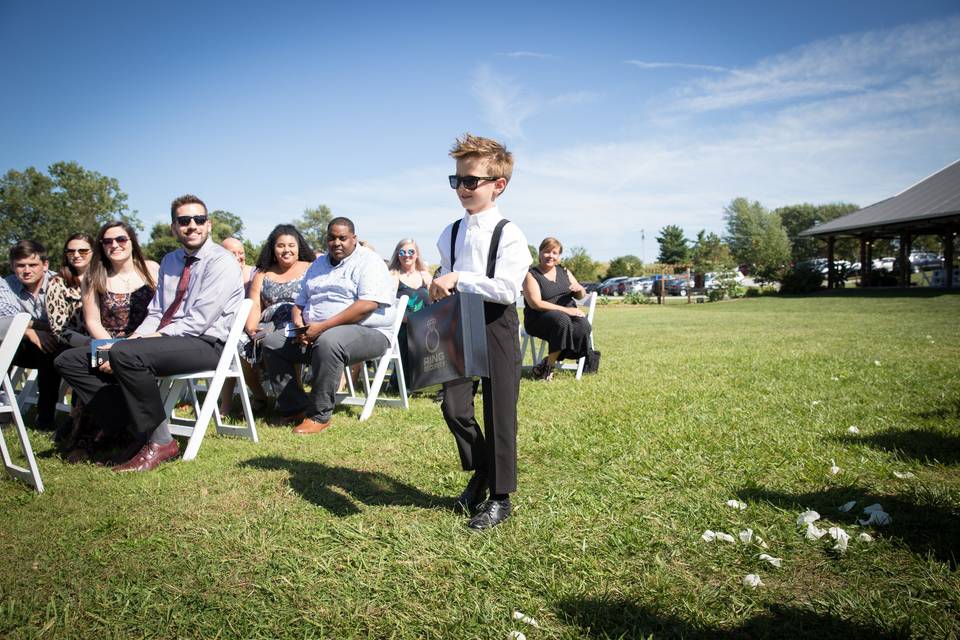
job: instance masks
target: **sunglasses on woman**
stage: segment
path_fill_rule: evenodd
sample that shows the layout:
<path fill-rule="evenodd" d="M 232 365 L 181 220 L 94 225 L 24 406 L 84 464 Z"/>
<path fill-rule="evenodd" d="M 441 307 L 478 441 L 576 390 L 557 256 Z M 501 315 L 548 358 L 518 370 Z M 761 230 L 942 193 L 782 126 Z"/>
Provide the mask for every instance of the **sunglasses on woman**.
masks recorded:
<path fill-rule="evenodd" d="M 465 188 L 470 191 L 477 189 L 481 181 L 494 181 L 500 178 L 496 177 L 487 177 L 451 175 L 448 177 L 451 188 L 456 189 L 461 185 Z"/>
<path fill-rule="evenodd" d="M 125 236 L 115 236 L 117 237 L 107 238 L 106 237 L 101 240 L 101 244 L 105 247 L 110 247 L 115 243 L 121 247 L 125 246 L 129 241 L 129 237 Z"/>
<path fill-rule="evenodd" d="M 409 256 L 411 257 L 416 255 L 416 249 L 409 249 L 405 250 L 401 249 L 397 251 L 398 257 L 402 257 Z"/>
<path fill-rule="evenodd" d="M 91 249 L 86 248 L 71 249 L 69 248 L 65 250 L 65 255 L 73 255 L 75 254 L 81 256 L 85 256 L 91 252 Z"/>

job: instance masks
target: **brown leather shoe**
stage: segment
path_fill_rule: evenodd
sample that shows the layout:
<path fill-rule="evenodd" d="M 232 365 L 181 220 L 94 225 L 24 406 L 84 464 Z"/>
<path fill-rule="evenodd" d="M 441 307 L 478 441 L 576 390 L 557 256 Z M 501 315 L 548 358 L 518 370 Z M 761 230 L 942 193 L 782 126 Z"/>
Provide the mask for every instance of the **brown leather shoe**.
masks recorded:
<path fill-rule="evenodd" d="M 112 470 L 117 472 L 138 471 L 136 472 L 153 470 L 164 461 L 176 457 L 179 453 L 179 446 L 176 440 L 172 440 L 169 444 L 162 445 L 150 442 L 143 446 L 134 456 L 124 463 L 112 467 Z"/>
<path fill-rule="evenodd" d="M 293 428 L 293 433 L 300 434 L 313 434 L 321 432 L 330 426 L 332 422 L 331 420 L 324 422 L 318 422 L 310 418 L 304 418 L 297 426 Z"/>

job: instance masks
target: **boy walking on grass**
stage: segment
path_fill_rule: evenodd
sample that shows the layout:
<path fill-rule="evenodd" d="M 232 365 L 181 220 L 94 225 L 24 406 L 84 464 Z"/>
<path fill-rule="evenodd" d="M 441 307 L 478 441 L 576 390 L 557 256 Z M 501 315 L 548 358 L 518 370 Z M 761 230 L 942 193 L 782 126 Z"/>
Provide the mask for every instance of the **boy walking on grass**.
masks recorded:
<path fill-rule="evenodd" d="M 515 303 L 531 261 L 526 238 L 517 225 L 508 221 L 500 214 L 496 201 L 505 189 L 512 175 L 513 157 L 501 143 L 467 133 L 457 141 L 449 155 L 456 160 L 456 174 L 449 177 L 466 214 L 443 230 L 437 244 L 441 257 L 441 275 L 430 284 L 430 295 L 435 300 L 460 292 L 480 294 L 484 300 L 489 377 L 481 378 L 483 405 L 483 431 L 476 420 L 474 408 L 475 382 L 468 378 L 444 383 L 443 415 L 456 441 L 463 469 L 474 473 L 457 502 L 457 507 L 471 516 L 468 526 L 475 530 L 484 530 L 498 525 L 509 517 L 511 510 L 509 495 L 516 490 L 517 476 L 516 436 L 521 357 L 518 336 L 519 325 Z"/>

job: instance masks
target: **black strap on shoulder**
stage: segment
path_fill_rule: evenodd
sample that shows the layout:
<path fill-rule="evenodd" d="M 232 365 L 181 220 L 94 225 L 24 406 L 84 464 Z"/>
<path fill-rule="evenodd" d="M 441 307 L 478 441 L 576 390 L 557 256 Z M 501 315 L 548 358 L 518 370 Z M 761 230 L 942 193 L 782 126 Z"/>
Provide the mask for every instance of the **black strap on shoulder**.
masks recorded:
<path fill-rule="evenodd" d="M 498 251 L 503 229 L 510 221 L 506 219 L 503 219 L 497 223 L 492 236 L 488 255 L 486 275 L 489 278 L 493 278 L 495 273 L 496 261 Z"/>
<path fill-rule="evenodd" d="M 495 271 L 496 260 L 503 229 L 510 221 L 506 219 L 499 221 L 494 229 L 488 254 L 486 276 L 493 279 Z M 462 218 L 453 223 L 451 232 L 450 249 L 450 270 L 455 271 L 456 249 L 456 240 Z"/>
<path fill-rule="evenodd" d="M 453 224 L 451 232 L 450 247 L 450 270 L 451 272 L 455 270 L 454 266 L 456 257 L 456 240 L 458 232 L 462 219 L 458 219 Z"/>

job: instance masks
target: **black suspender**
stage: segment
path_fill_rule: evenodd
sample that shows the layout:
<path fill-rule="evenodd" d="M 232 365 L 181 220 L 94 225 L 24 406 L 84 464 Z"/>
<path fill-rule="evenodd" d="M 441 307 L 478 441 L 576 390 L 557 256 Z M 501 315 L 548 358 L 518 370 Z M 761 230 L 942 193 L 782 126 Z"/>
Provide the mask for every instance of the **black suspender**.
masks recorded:
<path fill-rule="evenodd" d="M 486 277 L 493 278 L 495 273 L 496 259 L 503 230 L 509 220 L 503 219 L 497 223 L 493 233 L 487 259 Z M 459 219 L 454 222 L 451 232 L 450 249 L 450 270 L 454 271 L 456 255 L 456 239 L 462 220 L 463 219 Z"/>

